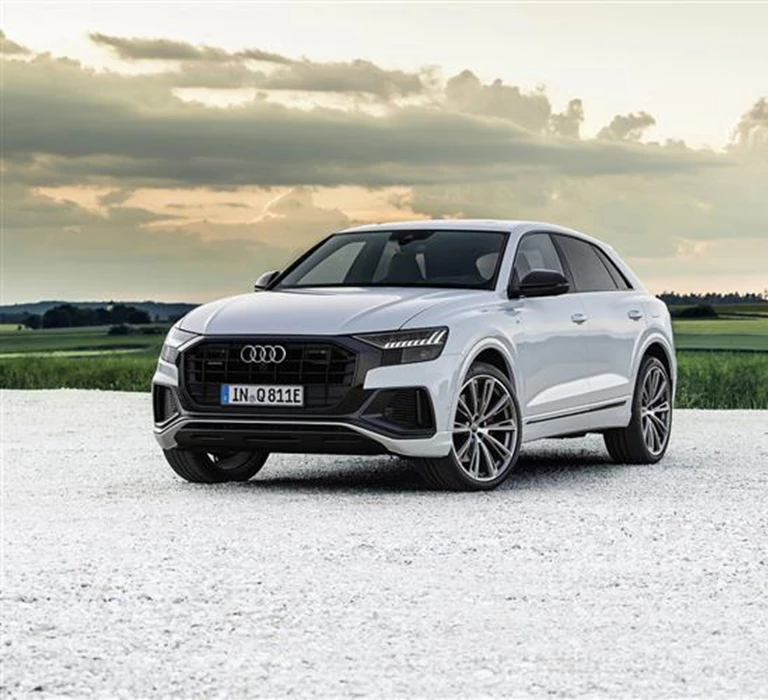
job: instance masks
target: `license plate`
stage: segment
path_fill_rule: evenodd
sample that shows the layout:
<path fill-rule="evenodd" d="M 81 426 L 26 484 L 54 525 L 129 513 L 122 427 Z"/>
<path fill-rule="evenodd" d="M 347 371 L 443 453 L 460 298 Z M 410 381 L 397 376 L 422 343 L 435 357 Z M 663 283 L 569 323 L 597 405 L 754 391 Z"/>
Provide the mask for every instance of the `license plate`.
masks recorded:
<path fill-rule="evenodd" d="M 221 405 L 230 405 L 273 406 L 296 406 L 300 407 L 304 405 L 303 386 L 269 385 L 221 385 Z"/>

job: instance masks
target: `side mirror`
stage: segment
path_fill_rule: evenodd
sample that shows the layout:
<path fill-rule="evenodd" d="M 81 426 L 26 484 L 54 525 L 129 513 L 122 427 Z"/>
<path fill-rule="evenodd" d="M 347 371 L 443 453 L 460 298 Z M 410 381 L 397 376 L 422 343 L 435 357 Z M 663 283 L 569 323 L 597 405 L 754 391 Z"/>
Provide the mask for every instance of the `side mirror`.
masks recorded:
<path fill-rule="evenodd" d="M 553 270 L 535 269 L 526 274 L 517 287 L 510 286 L 508 293 L 509 298 L 554 296 L 566 293 L 569 289 L 569 284 L 566 278 L 559 272 Z"/>
<path fill-rule="evenodd" d="M 254 284 L 254 291 L 258 291 L 260 290 L 267 289 L 270 285 L 277 277 L 281 272 L 278 270 L 273 270 L 264 273 L 259 276 Z"/>

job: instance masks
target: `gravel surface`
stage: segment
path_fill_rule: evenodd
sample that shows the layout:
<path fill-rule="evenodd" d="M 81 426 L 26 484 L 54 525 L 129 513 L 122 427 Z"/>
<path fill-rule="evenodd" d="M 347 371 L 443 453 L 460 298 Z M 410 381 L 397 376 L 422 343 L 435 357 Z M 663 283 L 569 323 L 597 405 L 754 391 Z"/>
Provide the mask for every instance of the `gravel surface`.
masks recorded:
<path fill-rule="evenodd" d="M 768 687 L 768 412 L 678 411 L 669 455 L 657 466 L 610 465 L 599 438 L 534 443 L 525 447 L 517 475 L 491 494 L 424 493 L 407 464 L 395 459 L 274 456 L 252 483 L 209 487 L 185 484 L 170 471 L 152 437 L 149 395 L 65 390 L 3 393 L 3 586 L 2 693 L 11 696 L 90 695 L 115 697 L 288 695 L 463 696 L 519 695 L 684 696 L 767 696 Z"/>

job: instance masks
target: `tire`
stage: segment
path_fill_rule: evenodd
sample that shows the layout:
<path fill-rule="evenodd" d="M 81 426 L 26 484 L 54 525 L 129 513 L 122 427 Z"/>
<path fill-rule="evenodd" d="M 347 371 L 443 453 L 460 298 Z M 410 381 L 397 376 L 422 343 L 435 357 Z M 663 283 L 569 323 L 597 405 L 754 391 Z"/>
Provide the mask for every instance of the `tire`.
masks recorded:
<path fill-rule="evenodd" d="M 460 389 L 459 400 L 454 419 L 453 445 L 450 454 L 442 458 L 421 458 L 416 464 L 427 486 L 434 489 L 461 491 L 487 491 L 495 488 L 507 478 L 517 462 L 522 434 L 522 422 L 520 408 L 513 388 L 507 377 L 495 367 L 478 361 L 470 367 Z"/>
<path fill-rule="evenodd" d="M 247 481 L 260 471 L 269 456 L 267 452 L 235 452 L 213 453 L 200 452 L 175 448 L 164 451 L 165 458 L 177 475 L 192 483 L 220 483 L 232 481 Z"/>
<path fill-rule="evenodd" d="M 604 434 L 604 442 L 613 461 L 620 464 L 656 464 L 664 455 L 668 447 L 672 424 L 672 381 L 664 364 L 657 357 L 647 356 L 642 361 L 638 375 L 632 402 L 632 416 L 629 425 L 625 428 L 608 430 Z"/>

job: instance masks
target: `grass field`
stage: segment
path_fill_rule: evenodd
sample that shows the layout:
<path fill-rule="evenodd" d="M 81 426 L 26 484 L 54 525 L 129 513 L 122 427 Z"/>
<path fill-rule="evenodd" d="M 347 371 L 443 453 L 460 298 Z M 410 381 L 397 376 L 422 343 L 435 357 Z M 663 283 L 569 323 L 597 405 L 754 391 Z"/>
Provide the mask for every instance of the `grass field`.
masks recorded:
<path fill-rule="evenodd" d="M 139 327 L 135 333 L 128 335 L 108 335 L 109 326 L 65 329 L 24 330 L 18 332 L 15 325 L 10 329 L 6 330 L 0 325 L 0 361 L 4 355 L 22 353 L 42 353 L 68 351 L 72 353 L 79 351 L 95 352 L 100 351 L 107 353 L 114 350 L 133 350 L 157 357 L 165 335 L 165 328 L 160 326 L 149 326 Z M 152 334 L 143 334 L 142 329 L 153 330 Z"/>
<path fill-rule="evenodd" d="M 147 335 L 109 336 L 107 327 L 29 331 L 19 331 L 13 326 L 7 329 L 0 327 L 0 388 L 36 389 L 51 388 L 82 388 L 133 391 L 148 391 L 164 334 Z M 687 408 L 768 408 L 768 318 L 745 315 L 740 318 L 731 317 L 703 320 L 678 320 L 674 322 L 680 374 L 678 386 L 677 406 Z"/>
<path fill-rule="evenodd" d="M 677 349 L 739 350 L 768 351 L 768 316 L 752 315 L 746 314 L 741 317 L 726 316 L 710 319 L 674 319 L 673 321 Z"/>

